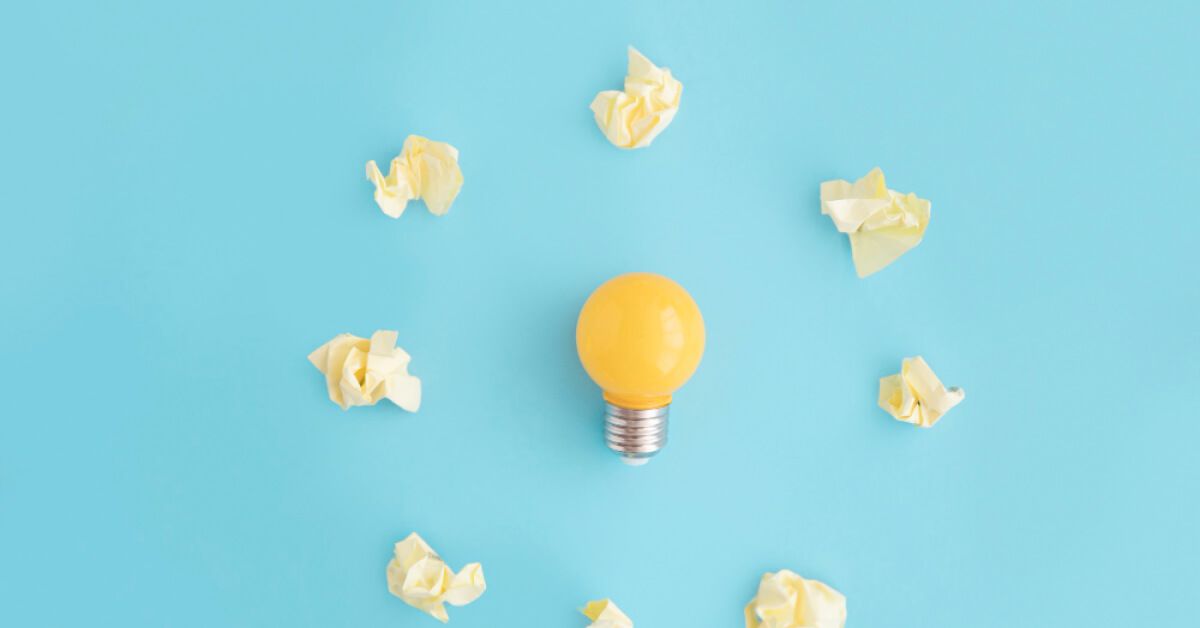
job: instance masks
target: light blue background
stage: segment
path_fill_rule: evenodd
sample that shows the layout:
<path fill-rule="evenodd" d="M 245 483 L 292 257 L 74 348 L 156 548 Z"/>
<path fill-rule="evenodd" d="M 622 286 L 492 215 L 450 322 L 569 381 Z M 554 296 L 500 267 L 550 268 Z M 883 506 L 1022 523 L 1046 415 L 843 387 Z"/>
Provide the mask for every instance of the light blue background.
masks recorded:
<path fill-rule="evenodd" d="M 584 626 L 575 609 L 591 598 L 612 597 L 644 628 L 736 626 L 762 572 L 788 567 L 846 593 L 851 627 L 1178 626 L 1194 622 L 1200 523 L 1197 390 L 1200 362 L 1196 173 L 1200 164 L 1195 3 L 1181 2 L 430 2 L 139 2 L 9 3 L 0 22 L 3 76 L 0 259 L 0 382 L 0 623 L 10 626 L 437 626 L 387 593 L 383 573 L 394 541 L 417 529 L 455 566 L 481 560 L 490 588 L 476 604 L 450 612 L 455 627 Z M 646 468 L 624 468 L 601 444 L 600 398 L 573 353 L 574 318 L 589 291 L 610 276 L 635 269 L 667 273 L 692 291 L 708 322 L 709 348 L 697 375 L 675 399 L 670 447 Z M 879 164 L 893 187 L 932 199 L 934 217 L 923 244 L 874 277 L 855 278 L 847 241 L 818 210 L 819 181 L 857 177 Z M 385 405 L 342 413 L 304 356 L 340 331 L 363 334 L 396 328 L 426 391 L 416 416 Z M 680 115 L 648 151 L 620 152 L 602 138 L 587 107 L 595 92 L 621 86 L 628 43 L 674 71 L 685 86 Z M 449 215 L 435 219 L 418 203 L 395 222 L 375 208 L 362 163 L 389 160 L 411 132 L 458 146 L 467 183 Z M 933 431 L 897 423 L 875 406 L 877 379 L 918 353 L 968 398 Z"/>

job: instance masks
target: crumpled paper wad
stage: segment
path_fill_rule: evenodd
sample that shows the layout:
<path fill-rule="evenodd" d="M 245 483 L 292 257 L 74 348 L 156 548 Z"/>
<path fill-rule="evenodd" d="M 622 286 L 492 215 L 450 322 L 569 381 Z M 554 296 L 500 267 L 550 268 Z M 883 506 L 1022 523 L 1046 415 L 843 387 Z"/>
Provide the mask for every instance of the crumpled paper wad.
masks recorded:
<path fill-rule="evenodd" d="M 633 621 L 627 616 L 609 598 L 590 602 L 580 611 L 592 621 L 588 628 L 633 628 Z"/>
<path fill-rule="evenodd" d="M 444 604 L 463 606 L 475 600 L 485 592 L 486 584 L 480 563 L 472 563 L 463 567 L 458 573 L 454 573 L 420 536 L 414 532 L 404 540 L 395 544 L 394 556 L 387 566 L 387 578 L 389 591 L 410 605 L 423 611 L 445 623 L 449 620 Z"/>
<path fill-rule="evenodd" d="M 597 124 L 611 143 L 620 148 L 629 149 L 647 147 L 669 125 L 678 111 L 682 89 L 682 84 L 672 76 L 669 68 L 660 68 L 631 46 L 628 50 L 629 61 L 624 91 L 609 90 L 598 93 L 590 106 Z"/>
<path fill-rule="evenodd" d="M 383 176 L 375 161 L 368 161 L 366 165 L 366 176 L 375 186 L 375 200 L 383 212 L 394 219 L 402 214 L 409 200 L 423 199 L 430 212 L 440 216 L 446 213 L 457 196 L 463 184 L 463 176 L 459 166 L 457 149 L 449 144 L 430 140 L 416 135 L 411 135 L 405 140 L 401 153 L 392 160 L 387 176 Z"/>
<path fill-rule="evenodd" d="M 311 353 L 308 360 L 325 375 L 329 398 L 344 409 L 354 406 L 373 405 L 385 397 L 408 412 L 417 412 L 421 399 L 421 380 L 408 373 L 409 355 L 402 349 L 395 346 L 398 334 L 394 331 L 381 330 L 374 333 L 369 340 L 349 334 L 340 334 Z"/>
<path fill-rule="evenodd" d="M 896 419 L 926 428 L 931 427 L 948 411 L 964 399 L 965 391 L 958 387 L 946 388 L 921 356 L 911 358 L 904 358 L 900 373 L 880 378 L 878 404 Z"/>
<path fill-rule="evenodd" d="M 844 180 L 823 181 L 820 189 L 822 213 L 831 217 L 838 230 L 849 235 L 855 267 L 859 278 L 868 276 L 880 270 L 920 243 L 930 220 L 931 203 L 911 193 L 905 194 L 887 189 L 883 173 L 878 167 L 853 184 Z"/>
<path fill-rule="evenodd" d="M 843 628 L 846 620 L 846 599 L 842 594 L 822 582 L 806 579 L 789 570 L 785 569 L 775 573 L 765 573 L 761 579 L 756 597 L 745 607 L 745 618 L 746 628 Z"/>

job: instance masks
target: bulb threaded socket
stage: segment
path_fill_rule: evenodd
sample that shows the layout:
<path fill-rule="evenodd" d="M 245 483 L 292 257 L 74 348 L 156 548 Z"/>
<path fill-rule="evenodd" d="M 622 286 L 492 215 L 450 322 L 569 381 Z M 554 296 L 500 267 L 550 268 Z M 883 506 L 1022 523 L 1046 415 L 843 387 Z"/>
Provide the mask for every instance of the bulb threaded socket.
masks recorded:
<path fill-rule="evenodd" d="M 609 448 L 622 456 L 622 461 L 633 466 L 644 464 L 664 447 L 667 441 L 667 424 L 670 405 L 647 409 L 632 409 L 606 403 L 605 432 L 606 443 Z"/>

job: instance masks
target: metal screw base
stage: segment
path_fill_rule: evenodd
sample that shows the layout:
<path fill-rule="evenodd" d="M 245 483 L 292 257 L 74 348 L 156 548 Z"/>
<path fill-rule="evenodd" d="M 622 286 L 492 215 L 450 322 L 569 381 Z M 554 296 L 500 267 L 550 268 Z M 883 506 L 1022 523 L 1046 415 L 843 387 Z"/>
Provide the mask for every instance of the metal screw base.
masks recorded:
<path fill-rule="evenodd" d="M 631 409 L 606 403 L 605 432 L 606 443 L 610 449 L 622 456 L 622 461 L 633 466 L 644 464 L 664 447 L 667 441 L 667 423 L 670 405 L 648 409 Z"/>

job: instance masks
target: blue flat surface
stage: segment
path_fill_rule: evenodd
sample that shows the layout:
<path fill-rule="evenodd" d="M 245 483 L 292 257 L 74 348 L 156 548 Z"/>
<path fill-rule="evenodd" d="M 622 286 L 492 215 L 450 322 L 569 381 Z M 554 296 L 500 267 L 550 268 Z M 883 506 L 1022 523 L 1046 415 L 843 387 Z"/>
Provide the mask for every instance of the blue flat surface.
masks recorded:
<path fill-rule="evenodd" d="M 9 626 L 438 626 L 386 592 L 384 570 L 393 542 L 416 529 L 454 566 L 481 560 L 490 588 L 477 603 L 450 611 L 454 627 L 584 626 L 575 608 L 611 596 L 644 628 L 737 626 L 762 572 L 786 567 L 828 583 L 848 596 L 850 627 L 1183 626 L 1193 622 L 1200 544 L 1198 212 L 1193 190 L 1200 161 L 1198 5 L 1191 2 L 682 2 L 222 2 L 15 2 L 0 15 L 0 348 L 0 623 Z M 602 445 L 600 397 L 574 356 L 574 320 L 588 292 L 611 275 L 634 270 L 662 272 L 689 288 L 706 317 L 709 347 L 695 378 L 675 397 L 669 448 L 645 468 L 623 467 Z M 856 279 L 847 241 L 819 211 L 819 182 L 859 176 L 880 165 L 893 188 L 933 200 L 933 220 L 922 244 L 874 277 Z M 395 328 L 425 386 L 424 406 L 414 416 L 389 405 L 340 411 L 305 355 L 341 331 L 364 335 Z M 587 107 L 596 91 L 620 87 L 631 43 L 684 82 L 681 112 L 649 149 L 624 153 L 605 142 Z M 449 215 L 437 219 L 417 203 L 397 222 L 375 208 L 362 164 L 391 159 L 411 132 L 458 146 L 467 183 Z M 917 353 L 968 397 L 932 431 L 897 423 L 876 406 L 877 380 Z"/>

